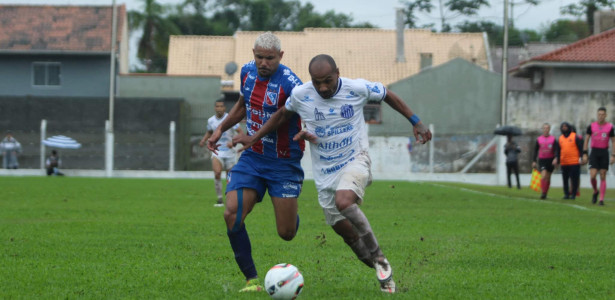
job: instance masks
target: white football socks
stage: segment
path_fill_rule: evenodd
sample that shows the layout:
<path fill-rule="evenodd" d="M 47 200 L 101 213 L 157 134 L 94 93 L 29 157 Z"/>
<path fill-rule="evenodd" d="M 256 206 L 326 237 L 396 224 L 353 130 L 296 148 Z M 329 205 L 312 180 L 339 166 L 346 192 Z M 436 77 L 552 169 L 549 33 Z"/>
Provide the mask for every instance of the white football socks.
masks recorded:
<path fill-rule="evenodd" d="M 220 179 L 214 179 L 215 183 L 215 188 L 218 200 L 218 202 L 222 202 L 222 184 Z"/>
<path fill-rule="evenodd" d="M 378 243 L 367 218 L 357 204 L 353 204 L 345 209 L 339 212 L 350 221 L 357 231 L 361 240 L 362 240 L 365 246 L 369 250 L 372 259 L 383 255 Z"/>

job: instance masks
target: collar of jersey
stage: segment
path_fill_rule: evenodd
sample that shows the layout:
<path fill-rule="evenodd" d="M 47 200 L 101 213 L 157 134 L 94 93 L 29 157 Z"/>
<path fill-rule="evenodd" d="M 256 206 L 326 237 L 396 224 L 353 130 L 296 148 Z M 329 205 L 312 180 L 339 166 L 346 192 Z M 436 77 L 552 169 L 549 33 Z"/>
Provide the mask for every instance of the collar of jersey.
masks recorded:
<path fill-rule="evenodd" d="M 338 93 L 341 89 L 342 84 L 342 80 L 341 77 L 338 77 L 338 83 L 337 90 L 335 92 L 331 97 L 332 98 L 338 94 Z"/>

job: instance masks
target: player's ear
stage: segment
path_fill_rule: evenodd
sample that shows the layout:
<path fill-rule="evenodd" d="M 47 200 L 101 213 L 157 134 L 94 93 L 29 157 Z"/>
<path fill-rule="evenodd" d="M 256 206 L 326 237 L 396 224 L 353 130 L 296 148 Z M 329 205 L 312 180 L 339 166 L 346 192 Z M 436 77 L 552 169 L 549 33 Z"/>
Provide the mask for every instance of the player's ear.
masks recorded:
<path fill-rule="evenodd" d="M 279 51 L 280 60 L 281 59 L 282 59 L 284 52 L 285 51 Z"/>

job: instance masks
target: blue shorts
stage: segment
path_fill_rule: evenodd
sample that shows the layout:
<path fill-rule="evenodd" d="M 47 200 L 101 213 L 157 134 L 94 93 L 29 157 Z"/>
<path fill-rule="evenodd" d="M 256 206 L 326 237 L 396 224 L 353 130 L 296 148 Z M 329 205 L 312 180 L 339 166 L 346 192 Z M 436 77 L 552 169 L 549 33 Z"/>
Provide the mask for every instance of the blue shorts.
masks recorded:
<path fill-rule="evenodd" d="M 304 177 L 304 173 L 301 167 L 299 159 L 277 159 L 266 157 L 246 150 L 240 157 L 238 163 L 228 172 L 226 193 L 227 192 L 244 188 L 256 189 L 258 196 L 257 202 L 261 202 L 266 189 L 271 197 L 290 198 L 298 198 L 302 188 L 302 184 Z"/>

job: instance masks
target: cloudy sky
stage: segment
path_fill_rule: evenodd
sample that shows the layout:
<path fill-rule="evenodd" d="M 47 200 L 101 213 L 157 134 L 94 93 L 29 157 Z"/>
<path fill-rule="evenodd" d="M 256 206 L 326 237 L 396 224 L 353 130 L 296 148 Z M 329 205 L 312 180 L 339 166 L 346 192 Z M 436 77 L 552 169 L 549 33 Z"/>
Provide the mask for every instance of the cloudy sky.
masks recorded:
<path fill-rule="evenodd" d="M 372 0 L 368 1 L 362 0 L 299 0 L 303 3 L 311 2 L 317 11 L 322 13 L 331 10 L 341 13 L 352 15 L 356 22 L 369 22 L 381 28 L 393 29 L 395 25 L 395 8 L 402 6 L 400 0 Z M 519 4 L 515 5 L 513 10 L 516 26 L 520 28 L 537 30 L 555 20 L 562 17 L 559 12 L 559 7 L 581 0 L 538 0 L 542 3 L 534 7 Z M 0 0 L 0 4 L 51 4 L 74 5 L 110 5 L 113 0 Z M 491 0 L 491 8 L 481 9 L 479 18 L 502 25 L 503 7 L 503 0 Z M 127 4 L 129 10 L 139 9 L 144 0 L 116 0 L 118 4 L 123 3 Z M 430 15 L 421 15 L 421 23 L 437 23 L 436 14 Z M 178 4 L 184 0 L 157 0 L 163 4 Z M 522 3 L 522 0 L 516 0 L 512 2 Z"/>

